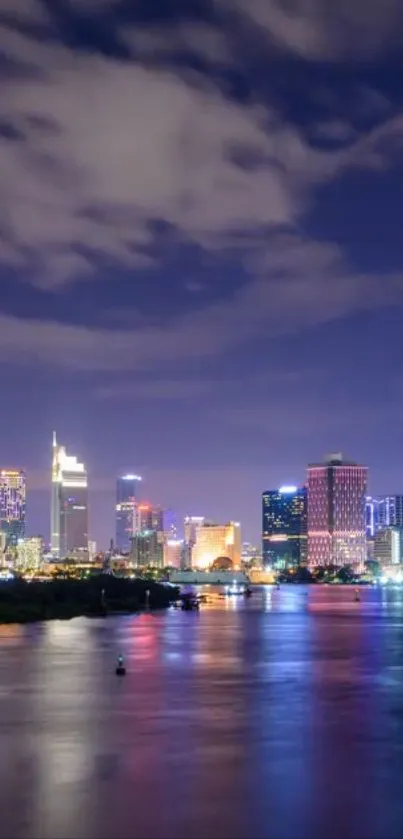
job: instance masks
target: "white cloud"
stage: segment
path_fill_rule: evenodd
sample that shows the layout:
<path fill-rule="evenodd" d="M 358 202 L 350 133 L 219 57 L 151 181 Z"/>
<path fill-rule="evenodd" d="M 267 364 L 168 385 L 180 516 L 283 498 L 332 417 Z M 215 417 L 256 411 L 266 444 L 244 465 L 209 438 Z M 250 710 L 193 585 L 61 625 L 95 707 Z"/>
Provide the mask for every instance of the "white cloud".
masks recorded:
<path fill-rule="evenodd" d="M 233 236 L 233 231 L 293 223 L 304 210 L 313 185 L 331 179 L 349 165 L 378 165 L 379 153 L 374 156 L 371 139 L 358 142 L 344 152 L 330 154 L 311 149 L 295 129 L 281 122 L 277 114 L 262 108 L 243 106 L 225 98 L 208 82 L 190 85 L 172 72 L 147 69 L 136 64 L 75 53 L 59 45 L 37 44 L 18 34 L 0 28 L 0 45 L 10 57 L 18 58 L 39 71 L 28 79 L 20 76 L 8 80 L 1 97 L 0 118 L 25 138 L 17 142 L 4 139 L 0 144 L 0 185 L 3 198 L 0 222 L 4 240 L 2 259 L 12 264 L 25 256 L 38 262 L 36 281 L 49 287 L 90 272 L 92 263 L 82 256 L 83 247 L 134 268 L 151 263 L 149 248 L 153 239 L 148 223 L 149 218 L 163 218 L 177 227 L 181 234 L 208 248 Z M 230 153 L 240 150 L 261 160 L 260 166 L 248 169 L 237 165 Z"/>
<path fill-rule="evenodd" d="M 333 3 L 329 0 L 217 0 L 225 9 L 236 10 L 263 28 L 274 41 L 286 48 L 307 58 L 330 60 L 347 59 L 357 61 L 373 58 L 393 48 L 400 48 L 403 31 L 403 10 L 400 0 L 339 0 Z"/>
<path fill-rule="evenodd" d="M 270 136 L 265 133 L 265 113 L 259 109 L 245 108 L 224 99 L 213 89 L 195 89 L 171 74 L 144 69 L 136 65 L 87 56 L 78 57 L 67 50 L 41 45 L 36 55 L 33 45 L 16 36 L 10 49 L 31 63 L 37 61 L 43 76 L 9 80 L 1 100 L 0 118 L 25 135 L 25 142 L 3 141 L 0 146 L 1 189 L 4 197 L 2 227 L 9 235 L 8 245 L 27 248 L 45 262 L 50 252 L 54 269 L 55 253 L 80 245 L 96 249 L 134 266 L 144 258 L 143 246 L 150 244 L 149 217 L 163 218 L 178 226 L 182 233 L 200 241 L 212 231 L 225 232 L 234 227 L 288 222 L 294 217 L 296 197 L 279 168 L 270 164 L 257 171 L 246 172 L 229 159 L 232 146 L 243 147 L 270 159 L 281 148 L 305 157 L 301 140 L 287 129 L 282 140 L 280 127 Z M 83 214 L 84 207 L 112 207 L 107 221 Z"/>
<path fill-rule="evenodd" d="M 9 56 L 31 67 L 30 77 L 13 76 L 1 92 L 0 119 L 24 139 L 0 141 L 0 259 L 11 266 L 37 265 L 36 284 L 52 289 L 67 281 L 91 277 L 100 254 L 129 268 L 153 264 L 149 254 L 154 239 L 148 220 L 162 218 L 207 249 L 234 247 L 252 279 L 229 300 L 201 308 L 182 322 L 176 319 L 160 330 L 140 323 L 136 328 L 101 330 L 50 323 L 26 322 L 3 315 L 0 324 L 0 350 L 25 362 L 34 359 L 81 370 L 137 370 L 181 359 L 210 358 L 258 335 L 272 336 L 349 314 L 365 307 L 402 301 L 401 277 L 353 276 L 337 247 L 308 240 L 294 233 L 316 187 L 353 168 L 386 168 L 402 145 L 403 116 L 395 117 L 336 153 L 320 152 L 309 147 L 295 128 L 285 123 L 273 110 L 241 105 L 225 97 L 206 81 L 195 77 L 190 84 L 174 73 L 142 67 L 133 63 L 81 54 L 55 44 L 37 43 L 0 25 L 0 48 Z M 263 6 L 251 4 L 250 11 L 270 22 L 272 11 L 285 23 L 288 15 L 280 5 L 270 1 Z M 249 168 L 238 166 L 230 152 L 250 152 L 261 165 Z M 305 10 L 313 22 L 317 4 L 296 4 L 296 14 Z M 281 226 L 293 231 L 286 235 L 266 233 Z M 189 29 L 184 28 L 181 37 L 189 40 Z"/>
<path fill-rule="evenodd" d="M 264 252 L 262 261 L 254 266 L 257 278 L 243 286 L 230 300 L 210 304 L 159 328 L 142 323 L 129 329 L 92 329 L 52 322 L 25 321 L 7 316 L 0 317 L 0 352 L 2 357 L 26 364 L 40 362 L 72 370 L 91 371 L 134 371 L 171 369 L 179 362 L 191 364 L 215 358 L 219 353 L 227 353 L 256 339 L 268 338 L 293 332 L 371 308 L 403 302 L 403 277 L 399 275 L 377 277 L 351 275 L 336 248 L 288 236 L 273 238 L 270 244 L 272 263 L 268 262 Z"/>

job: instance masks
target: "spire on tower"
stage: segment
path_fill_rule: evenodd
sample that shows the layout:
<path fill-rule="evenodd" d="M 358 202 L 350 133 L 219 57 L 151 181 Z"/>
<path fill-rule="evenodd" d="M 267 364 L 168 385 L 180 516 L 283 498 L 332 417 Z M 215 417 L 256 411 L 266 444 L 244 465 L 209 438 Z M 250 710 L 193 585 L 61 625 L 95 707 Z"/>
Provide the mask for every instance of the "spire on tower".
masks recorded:
<path fill-rule="evenodd" d="M 53 432 L 53 442 L 52 444 L 54 449 L 57 445 L 56 433 L 54 430 Z"/>

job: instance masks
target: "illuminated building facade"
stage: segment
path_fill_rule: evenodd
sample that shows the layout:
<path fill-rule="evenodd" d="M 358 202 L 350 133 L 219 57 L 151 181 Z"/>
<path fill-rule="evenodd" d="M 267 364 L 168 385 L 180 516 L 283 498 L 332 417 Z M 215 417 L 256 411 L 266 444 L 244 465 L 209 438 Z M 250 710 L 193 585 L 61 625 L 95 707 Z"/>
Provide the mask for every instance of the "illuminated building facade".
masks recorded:
<path fill-rule="evenodd" d="M 164 544 L 164 566 L 178 569 L 182 569 L 183 553 L 183 548 L 184 544 L 183 540 L 168 538 Z"/>
<path fill-rule="evenodd" d="M 172 510 L 165 510 L 163 513 L 163 529 L 165 537 L 173 540 L 177 539 L 177 521 L 175 512 Z"/>
<path fill-rule="evenodd" d="M 238 568 L 241 561 L 241 531 L 239 523 L 235 522 L 229 522 L 224 525 L 212 524 L 204 522 L 196 526 L 195 535 L 195 542 L 192 548 L 192 553 L 191 560 L 192 568 L 196 568 L 201 570 L 208 569 L 217 558 L 222 557 L 228 558 L 232 561 L 234 568 Z"/>
<path fill-rule="evenodd" d="M 296 567 L 307 562 L 307 492 L 305 487 L 284 486 L 279 489 L 265 492 L 262 496 L 262 542 L 263 562 L 265 567 L 282 568 Z"/>
<path fill-rule="evenodd" d="M 308 560 L 310 566 L 327 565 L 353 565 L 359 570 L 363 568 L 366 558 L 366 505 L 367 468 L 352 462 L 343 461 L 342 454 L 335 454 L 328 457 L 323 464 L 311 464 L 308 468 Z"/>
<path fill-rule="evenodd" d="M 64 446 L 58 445 L 55 433 L 53 439 L 51 516 L 51 553 L 56 558 L 65 558 L 69 553 L 88 552 L 88 487 L 87 474 L 84 464 L 80 463 L 76 457 L 68 455 Z"/>
<path fill-rule="evenodd" d="M 378 528 L 393 527 L 403 530 L 403 495 L 390 495 L 386 496 L 379 496 L 377 500 L 378 510 Z"/>
<path fill-rule="evenodd" d="M 262 568 L 262 554 L 261 549 L 252 545 L 247 542 L 242 543 L 241 556 L 242 563 L 250 568 Z"/>
<path fill-rule="evenodd" d="M 26 501 L 26 477 L 24 471 L 16 470 L 2 469 L 0 472 L 0 531 L 4 534 L 6 547 L 15 547 L 20 539 L 24 539 L 25 531 Z"/>
<path fill-rule="evenodd" d="M 116 523 L 116 546 L 119 551 L 125 553 L 129 553 L 131 549 L 131 539 L 137 530 L 137 511 L 139 499 L 139 492 L 142 478 L 138 475 L 128 474 L 118 478 L 116 486 L 116 505 L 115 509 Z"/>
<path fill-rule="evenodd" d="M 199 516 L 191 516 L 187 515 L 184 520 L 184 534 L 185 542 L 191 545 L 195 544 L 196 540 L 196 536 L 197 528 L 203 525 L 205 521 L 205 517 Z"/>
<path fill-rule="evenodd" d="M 396 527 L 403 530 L 403 495 L 385 495 L 376 497 L 366 497 L 366 530 L 368 538 L 373 538 L 376 534 L 378 530 L 387 527 Z"/>
<path fill-rule="evenodd" d="M 134 565 L 138 567 L 145 567 L 149 566 L 156 567 L 163 567 L 163 544 L 159 539 L 156 531 L 152 530 L 145 530 L 135 534 L 131 541 L 131 547 L 130 558 Z"/>
<path fill-rule="evenodd" d="M 378 499 L 373 497 L 367 496 L 365 504 L 365 515 L 366 533 L 367 539 L 373 539 L 379 527 L 379 504 Z"/>
<path fill-rule="evenodd" d="M 192 554 L 193 548 L 196 542 L 196 536 L 197 528 L 203 525 L 205 521 L 205 517 L 199 516 L 191 516 L 187 515 L 184 520 L 184 538 L 183 561 L 183 568 L 192 568 Z"/>
<path fill-rule="evenodd" d="M 142 503 L 138 505 L 137 516 L 137 526 L 136 528 L 137 532 L 154 531 L 162 535 L 164 532 L 164 511 L 159 507 L 155 507 L 151 504 L 147 503 Z"/>
<path fill-rule="evenodd" d="M 19 541 L 17 548 L 16 568 L 21 571 L 33 570 L 37 570 L 42 566 L 44 547 L 42 537 L 38 536 L 25 539 Z"/>
<path fill-rule="evenodd" d="M 374 559 L 384 566 L 395 565 L 400 563 L 401 551 L 401 530 L 395 527 L 387 527 L 378 530 L 374 539 L 374 548 L 373 555 Z"/>
<path fill-rule="evenodd" d="M 367 497 L 366 502 L 366 527 L 368 555 L 372 555 L 374 551 L 376 535 L 380 531 L 384 531 L 389 528 L 397 529 L 399 533 L 400 555 L 400 562 L 403 562 L 403 495 L 384 495 L 376 497 Z M 382 544 L 382 539 L 387 537 L 381 537 L 380 541 Z"/>

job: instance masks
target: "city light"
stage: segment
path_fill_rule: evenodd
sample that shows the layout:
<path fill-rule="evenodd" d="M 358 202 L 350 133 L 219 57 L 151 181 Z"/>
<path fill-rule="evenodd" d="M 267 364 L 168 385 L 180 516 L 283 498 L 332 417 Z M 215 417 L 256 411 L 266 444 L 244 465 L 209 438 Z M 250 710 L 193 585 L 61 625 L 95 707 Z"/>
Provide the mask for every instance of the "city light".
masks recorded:
<path fill-rule="evenodd" d="M 298 485 L 285 484 L 262 493 L 262 545 L 251 552 L 242 549 L 240 521 L 232 520 L 219 524 L 202 516 L 184 515 L 181 534 L 174 512 L 139 497 L 138 485 L 142 476 L 129 472 L 117 478 L 115 511 L 116 541 L 110 540 L 110 560 L 123 572 L 126 563 L 154 566 L 205 571 L 218 570 L 265 571 L 295 573 L 296 569 L 311 568 L 318 583 L 317 568 L 352 568 L 357 580 L 403 584 L 402 532 L 403 528 L 403 496 L 367 496 L 367 467 L 343 459 L 340 453 L 321 462 L 308 465 L 305 479 Z M 55 559 L 86 562 L 96 554 L 88 540 L 88 482 L 85 464 L 59 444 L 54 433 L 52 452 L 52 505 L 51 556 Z M 18 571 L 43 566 L 46 550 L 39 537 L 25 538 L 25 473 L 19 470 L 2 468 L 0 472 L 2 487 L 2 519 L 0 529 L 0 553 L 3 557 L 3 566 Z M 345 583 L 335 571 L 331 581 Z M 109 554 L 98 553 L 100 562 Z M 374 559 L 378 570 L 370 565 Z"/>

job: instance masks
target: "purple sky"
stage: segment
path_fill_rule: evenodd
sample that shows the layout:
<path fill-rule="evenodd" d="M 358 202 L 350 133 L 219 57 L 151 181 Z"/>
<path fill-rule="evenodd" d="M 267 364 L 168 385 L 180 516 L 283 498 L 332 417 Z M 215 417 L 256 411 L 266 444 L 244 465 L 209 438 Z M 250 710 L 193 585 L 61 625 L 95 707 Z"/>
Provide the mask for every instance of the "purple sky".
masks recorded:
<path fill-rule="evenodd" d="M 48 535 L 50 447 L 54 427 L 61 442 L 88 464 L 91 487 L 91 536 L 104 546 L 113 534 L 114 479 L 120 471 L 136 471 L 144 476 L 144 497 L 184 513 L 242 520 L 244 538 L 259 541 L 261 490 L 304 480 L 306 463 L 336 449 L 369 465 L 372 492 L 402 491 L 401 430 L 403 417 L 402 332 L 403 282 L 401 236 L 403 193 L 403 8 L 400 0 L 340 0 L 336 5 L 320 0 L 156 0 L 152 3 L 121 0 L 0 0 L 0 372 L 1 376 L 0 465 L 26 468 L 29 482 L 28 527 Z"/>

